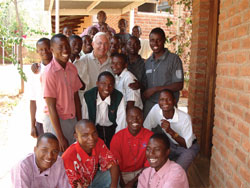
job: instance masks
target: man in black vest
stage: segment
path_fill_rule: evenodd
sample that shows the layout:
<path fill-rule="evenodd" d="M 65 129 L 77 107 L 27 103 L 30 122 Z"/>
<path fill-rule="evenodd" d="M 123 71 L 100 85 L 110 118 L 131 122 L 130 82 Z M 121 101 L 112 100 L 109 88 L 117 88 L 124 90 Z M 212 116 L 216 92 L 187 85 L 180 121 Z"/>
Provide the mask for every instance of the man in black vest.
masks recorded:
<path fill-rule="evenodd" d="M 126 117 L 125 104 L 124 99 L 122 93 L 115 89 L 114 88 L 115 83 L 115 79 L 113 75 L 108 71 L 104 71 L 99 75 L 96 83 L 97 87 L 95 87 L 87 91 L 84 95 L 82 103 L 82 115 L 83 119 L 88 119 L 92 121 L 96 126 L 98 133 L 99 137 L 103 139 L 109 149 L 111 139 L 115 133 L 122 129 L 126 127 Z"/>

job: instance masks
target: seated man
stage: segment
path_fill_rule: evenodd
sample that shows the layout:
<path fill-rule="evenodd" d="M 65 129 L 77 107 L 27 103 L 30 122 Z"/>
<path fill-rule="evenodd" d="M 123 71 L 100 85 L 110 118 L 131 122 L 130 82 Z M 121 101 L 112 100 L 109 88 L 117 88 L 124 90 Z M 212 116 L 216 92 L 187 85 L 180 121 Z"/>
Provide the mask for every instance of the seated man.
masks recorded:
<path fill-rule="evenodd" d="M 162 188 L 188 188 L 189 186 L 187 177 L 185 172 L 181 167 L 181 166 L 172 161 L 171 162 L 168 158 L 170 145 L 168 138 L 163 134 L 154 134 L 150 139 L 147 145 L 146 152 L 146 157 L 150 165 L 150 167 L 144 170 L 138 179 L 138 188 L 149 188 L 153 187 Z"/>
<path fill-rule="evenodd" d="M 129 71 L 127 69 L 127 59 L 126 55 L 117 53 L 111 55 L 111 67 L 115 76 L 115 88 L 121 92 L 123 93 L 125 100 L 126 105 L 126 109 L 128 109 L 134 106 L 136 106 L 142 109 L 143 107 L 142 101 L 141 98 L 140 89 L 135 89 L 130 88 L 130 84 L 133 84 L 135 80 L 137 80 L 135 76 Z"/>
<path fill-rule="evenodd" d="M 165 90 L 160 93 L 158 104 L 153 107 L 146 118 L 144 122 L 144 127 L 150 130 L 160 124 L 162 129 L 170 139 L 170 154 L 169 158 L 177 163 L 182 166 L 184 170 L 188 171 L 187 170 L 189 166 L 199 151 L 199 146 L 196 139 L 195 135 L 193 133 L 192 127 L 192 123 L 189 115 L 186 113 L 180 110 L 175 107 L 175 100 L 173 92 L 169 90 Z"/>
<path fill-rule="evenodd" d="M 145 153 L 147 144 L 149 140 L 153 133 L 147 129 L 143 128 L 143 114 L 142 110 L 137 107 L 133 107 L 127 111 L 127 123 L 128 127 L 120 131 L 113 136 L 110 147 L 112 152 L 118 161 L 121 173 L 120 180 L 120 185 L 123 187 L 134 187 L 137 183 L 138 177 L 140 173 L 144 167 L 149 167 L 146 157 Z"/>
<path fill-rule="evenodd" d="M 81 188 L 90 187 L 106 188 L 107 187 L 117 187 L 118 183 L 119 173 L 117 163 L 113 155 L 107 148 L 103 141 L 99 138 L 95 125 L 89 120 L 84 119 L 79 121 L 78 121 L 75 127 L 75 136 L 77 141 L 68 148 L 65 152 L 62 157 L 64 161 L 65 168 L 72 188 L 76 188 L 81 187 Z M 102 171 L 98 171 L 98 163 Z"/>
<path fill-rule="evenodd" d="M 58 156 L 59 152 L 59 146 L 58 139 L 53 134 L 49 133 L 45 133 L 38 138 L 37 143 L 34 149 L 34 153 L 28 155 L 26 158 L 19 162 L 17 166 L 12 169 L 11 174 L 12 186 L 16 188 L 56 188 L 60 187 L 65 188 L 70 188 L 70 186 L 67 175 L 66 175 L 64 166 L 62 158 Z"/>
<path fill-rule="evenodd" d="M 115 79 L 111 73 L 107 71 L 100 73 L 96 83 L 97 87 L 95 87 L 85 92 L 82 103 L 82 115 L 83 119 L 90 119 L 96 126 L 98 133 L 99 137 L 103 139 L 108 148 L 110 144 L 112 138 L 115 133 L 122 129 L 126 127 L 125 124 L 125 118 L 126 114 L 125 109 L 125 105 L 122 93 L 115 89 L 114 88 L 115 83 Z"/>

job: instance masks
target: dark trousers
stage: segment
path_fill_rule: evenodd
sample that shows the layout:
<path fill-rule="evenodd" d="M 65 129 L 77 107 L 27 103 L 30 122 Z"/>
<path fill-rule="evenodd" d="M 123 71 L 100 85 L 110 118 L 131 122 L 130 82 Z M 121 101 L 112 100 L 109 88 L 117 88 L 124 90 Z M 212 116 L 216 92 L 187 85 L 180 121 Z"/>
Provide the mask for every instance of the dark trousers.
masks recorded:
<path fill-rule="evenodd" d="M 98 134 L 99 137 L 104 140 L 104 142 L 109 149 L 110 147 L 110 143 L 112 138 L 115 133 L 116 127 L 116 125 L 106 126 L 102 126 L 98 124 L 97 123 L 96 127 Z"/>

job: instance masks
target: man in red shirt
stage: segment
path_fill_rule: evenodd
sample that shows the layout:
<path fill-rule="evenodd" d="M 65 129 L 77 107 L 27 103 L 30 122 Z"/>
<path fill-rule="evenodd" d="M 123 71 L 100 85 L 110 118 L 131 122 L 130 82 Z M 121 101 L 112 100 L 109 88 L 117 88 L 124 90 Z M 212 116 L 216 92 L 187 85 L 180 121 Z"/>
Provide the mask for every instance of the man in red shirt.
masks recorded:
<path fill-rule="evenodd" d="M 136 185 L 138 178 L 140 173 L 144 167 L 149 167 L 149 163 L 147 161 L 145 153 L 147 144 L 150 138 L 154 133 L 144 128 L 143 127 L 143 114 L 140 108 L 136 107 L 133 107 L 128 110 L 127 115 L 127 128 L 123 129 L 113 136 L 111 143 L 111 151 L 115 156 L 119 163 L 121 173 L 120 180 L 120 185 L 123 187 L 132 187 Z"/>
<path fill-rule="evenodd" d="M 72 188 L 76 188 L 80 187 L 82 188 L 89 187 L 96 187 L 100 188 L 105 187 L 117 187 L 118 183 L 119 174 L 119 170 L 115 159 L 113 155 L 108 149 L 104 143 L 103 139 L 98 138 L 98 134 L 95 125 L 89 120 L 85 119 L 78 121 L 75 127 L 75 136 L 77 141 L 68 148 L 65 152 L 62 157 L 64 161 L 64 166 L 70 182 Z M 100 165 L 101 171 L 98 171 L 98 164 Z"/>

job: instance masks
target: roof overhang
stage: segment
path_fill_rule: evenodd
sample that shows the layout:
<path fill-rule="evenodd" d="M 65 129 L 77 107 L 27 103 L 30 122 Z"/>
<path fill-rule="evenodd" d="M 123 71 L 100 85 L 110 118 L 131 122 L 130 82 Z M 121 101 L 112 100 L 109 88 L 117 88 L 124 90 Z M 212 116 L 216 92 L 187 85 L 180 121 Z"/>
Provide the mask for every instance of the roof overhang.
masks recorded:
<path fill-rule="evenodd" d="M 120 15 L 130 11 L 131 10 L 145 3 L 157 3 L 157 0 L 91 0 L 93 1 L 87 0 L 59 0 L 60 6 L 60 10 L 59 8 L 60 15 L 93 15 L 98 13 L 98 11 L 102 10 L 106 12 L 106 14 L 113 15 Z M 44 0 L 44 10 L 49 11 L 50 11 L 52 15 L 55 15 L 55 0 Z"/>

